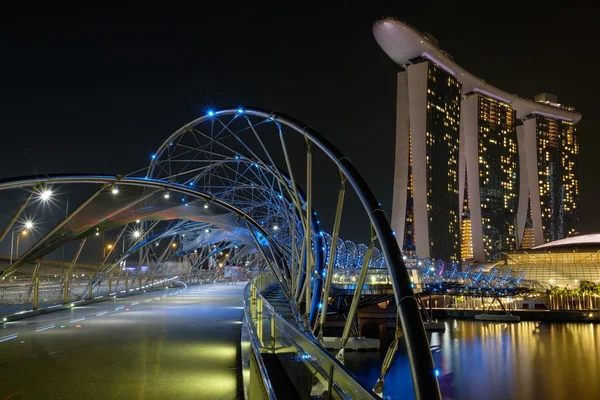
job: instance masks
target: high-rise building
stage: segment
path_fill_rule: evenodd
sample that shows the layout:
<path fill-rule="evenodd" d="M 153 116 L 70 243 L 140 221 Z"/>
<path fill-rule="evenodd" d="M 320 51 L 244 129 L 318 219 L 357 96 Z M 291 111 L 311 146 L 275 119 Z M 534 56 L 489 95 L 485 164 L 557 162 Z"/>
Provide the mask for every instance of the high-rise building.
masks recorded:
<path fill-rule="evenodd" d="M 420 257 L 431 257 L 448 261 L 469 258 L 480 260 L 498 259 L 501 253 L 525 246 L 532 246 L 575 234 L 578 228 L 578 201 L 577 160 L 578 148 L 575 126 L 581 117 L 574 109 L 557 103 L 556 98 L 548 94 L 540 95 L 533 101 L 500 90 L 465 70 L 438 46 L 437 40 L 397 20 L 383 19 L 374 24 L 374 35 L 380 46 L 403 69 L 398 75 L 394 196 L 391 222 L 403 249 Z"/>
<path fill-rule="evenodd" d="M 521 174 L 526 183 L 520 185 L 524 195 L 528 194 L 529 198 L 520 201 L 530 200 L 529 208 L 535 246 L 551 241 L 562 239 L 576 234 L 579 229 L 579 183 L 577 173 L 579 148 L 574 121 L 565 120 L 554 115 L 544 114 L 531 114 L 518 129 L 521 140 L 524 144 L 522 153 L 527 160 L 527 168 L 522 169 Z M 528 216 L 526 212 L 519 212 L 518 225 L 524 225 Z M 542 101 L 547 104 L 549 95 L 545 94 L 540 96 L 535 100 Z M 554 101 L 552 104 L 556 104 L 556 98 L 552 97 Z"/>
<path fill-rule="evenodd" d="M 416 60 L 399 75 L 398 105 L 399 123 L 402 127 L 397 136 L 399 150 L 403 154 L 397 159 L 395 185 L 395 204 L 399 203 L 404 213 L 394 228 L 403 233 L 403 248 L 408 253 L 414 252 L 417 256 L 451 260 L 458 260 L 460 256 L 460 229 L 458 199 L 458 189 L 459 125 L 461 86 L 456 78 L 429 60 Z"/>
<path fill-rule="evenodd" d="M 500 259 L 502 252 L 516 250 L 516 224 L 518 185 L 518 168 L 517 137 L 515 124 L 516 112 L 510 105 L 492 97 L 473 92 L 464 96 L 461 107 L 461 177 L 465 174 L 470 184 L 461 186 L 465 189 L 460 192 L 460 198 L 468 197 L 471 210 L 471 232 L 473 257 L 477 259 Z"/>

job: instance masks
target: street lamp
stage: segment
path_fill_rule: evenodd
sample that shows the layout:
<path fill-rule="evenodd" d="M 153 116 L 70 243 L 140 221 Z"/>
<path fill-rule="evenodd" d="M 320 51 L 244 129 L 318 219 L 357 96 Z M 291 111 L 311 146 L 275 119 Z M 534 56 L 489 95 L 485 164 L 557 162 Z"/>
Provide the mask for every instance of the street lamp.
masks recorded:
<path fill-rule="evenodd" d="M 135 230 L 133 233 L 134 238 L 139 238 L 141 236 L 141 232 L 139 230 Z"/>
<path fill-rule="evenodd" d="M 169 199 L 170 197 L 169 191 L 165 191 L 163 195 L 164 199 Z"/>
<path fill-rule="evenodd" d="M 119 189 L 117 185 L 113 185 L 111 191 L 111 192 L 113 195 L 117 195 L 119 193 Z"/>
<path fill-rule="evenodd" d="M 34 225 L 30 222 L 27 222 L 25 226 L 26 226 L 26 229 L 23 230 L 17 235 L 15 257 L 16 259 L 19 255 L 19 245 L 21 236 L 25 237 L 28 233 L 28 229 L 31 229 L 33 226 Z M 12 264 L 12 253 L 11 255 L 11 266 Z M 29 224 L 29 228 L 28 228 L 28 224 Z"/>
<path fill-rule="evenodd" d="M 49 188 L 45 188 L 40 191 L 39 196 L 42 201 L 46 201 L 50 199 L 53 193 Z"/>
<path fill-rule="evenodd" d="M 113 248 L 114 247 L 113 244 L 110 243 L 106 245 L 103 253 L 103 257 L 106 257 L 107 252 L 110 252 Z"/>
<path fill-rule="evenodd" d="M 25 229 L 27 229 L 22 232 L 25 234 L 26 234 L 27 230 L 29 230 L 33 228 L 33 222 L 31 221 L 26 221 L 25 224 Z"/>
<path fill-rule="evenodd" d="M 176 248 L 177 246 L 177 244 L 173 242 L 172 245 L 173 248 Z"/>
<path fill-rule="evenodd" d="M 273 230 L 277 230 L 280 228 L 276 225 L 274 225 L 273 228 Z"/>

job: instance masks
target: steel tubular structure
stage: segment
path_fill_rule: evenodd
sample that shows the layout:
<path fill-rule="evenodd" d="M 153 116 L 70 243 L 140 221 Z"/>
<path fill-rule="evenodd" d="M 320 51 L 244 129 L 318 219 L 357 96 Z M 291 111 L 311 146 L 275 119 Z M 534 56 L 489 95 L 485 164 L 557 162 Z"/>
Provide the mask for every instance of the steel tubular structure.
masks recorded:
<path fill-rule="evenodd" d="M 309 332 L 318 326 L 322 332 L 335 269 L 361 269 L 361 287 L 368 268 L 386 268 L 398 308 L 400 322 L 406 344 L 417 399 L 441 398 L 428 341 L 408 271 L 386 216 L 367 184 L 350 161 L 314 129 L 286 115 L 256 108 L 227 108 L 209 112 L 178 129 L 155 152 L 148 167 L 126 176 L 67 175 L 26 178 L 0 182 L 0 194 L 8 189 L 22 189 L 30 192 L 26 202 L 15 213 L 14 220 L 27 211 L 36 185 L 58 188 L 62 185 L 87 185 L 89 194 L 66 217 L 52 223 L 22 255 L 0 272 L 0 280 L 16 282 L 32 263 L 50 263 L 56 251 L 71 242 L 79 242 L 68 268 L 62 270 L 60 301 L 67 302 L 77 286 L 79 299 L 113 294 L 124 286 L 126 291 L 144 289 L 160 276 L 206 274 L 228 280 L 228 273 L 239 266 L 271 269 L 297 317 L 296 322 Z M 314 173 L 322 174 L 325 170 L 319 162 L 326 162 L 341 179 L 331 236 L 321 231 L 321 222 L 312 205 L 322 204 L 323 188 L 314 185 Z M 363 237 L 372 238 L 368 247 L 341 238 L 344 195 L 351 189 L 362 205 L 369 221 Z M 76 282 L 72 274 L 80 260 L 88 256 L 93 238 L 101 235 L 111 238 L 101 242 L 102 250 L 95 269 L 84 282 Z M 33 282 L 40 282 L 36 268 Z"/>

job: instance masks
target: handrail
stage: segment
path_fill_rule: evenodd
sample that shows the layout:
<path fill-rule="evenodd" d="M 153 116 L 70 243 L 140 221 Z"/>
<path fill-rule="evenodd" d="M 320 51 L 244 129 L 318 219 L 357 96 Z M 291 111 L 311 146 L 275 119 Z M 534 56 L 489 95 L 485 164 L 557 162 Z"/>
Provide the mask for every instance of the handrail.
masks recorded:
<path fill-rule="evenodd" d="M 245 315 L 246 319 L 249 323 L 249 330 L 252 336 L 250 341 L 257 358 L 261 358 L 261 352 L 266 353 L 277 354 L 280 350 L 286 352 L 297 352 L 296 359 L 304 363 L 309 370 L 318 378 L 320 386 L 313 387 L 313 390 L 319 390 L 328 394 L 328 398 L 343 399 L 380 399 L 373 391 L 364 388 L 356 380 L 355 376 L 326 349 L 318 343 L 313 335 L 304 331 L 277 313 L 273 306 L 261 295 L 260 290 L 269 286 L 270 280 L 268 274 L 261 274 L 246 286 Z M 263 381 L 264 388 L 272 390 L 267 370 L 260 359 L 259 366 Z M 270 326 L 270 347 L 267 340 L 263 341 L 267 333 L 263 337 L 263 326 Z M 275 396 L 274 392 L 268 394 Z"/>
<path fill-rule="evenodd" d="M 259 342 L 255 324 L 253 323 L 251 311 L 252 299 L 249 295 L 250 289 L 253 283 L 249 282 L 244 290 L 244 318 L 243 325 L 247 328 L 249 335 L 249 342 L 261 376 L 262 387 L 267 399 L 272 400 L 276 400 L 276 396 L 268 375 L 268 373 L 260 352 L 261 347 Z M 248 397 L 248 392 L 244 394 Z"/>

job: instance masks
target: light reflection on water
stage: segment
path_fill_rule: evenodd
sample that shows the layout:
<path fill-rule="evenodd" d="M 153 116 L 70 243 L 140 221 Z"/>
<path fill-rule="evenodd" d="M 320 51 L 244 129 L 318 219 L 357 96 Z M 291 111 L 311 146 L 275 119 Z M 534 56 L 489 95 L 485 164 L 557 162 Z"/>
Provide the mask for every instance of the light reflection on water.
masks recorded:
<path fill-rule="evenodd" d="M 431 333 L 430 342 L 436 366 L 441 370 L 440 384 L 444 398 L 465 400 L 478 399 L 600 399 L 600 324 L 522 322 L 509 324 L 471 321 L 467 320 L 448 320 L 444 333 Z M 389 335 L 381 341 L 385 348 L 382 353 L 346 352 L 346 365 L 358 376 L 360 381 L 372 388 L 380 373 L 381 362 L 390 339 Z M 410 372 L 404 348 L 387 376 L 384 394 L 386 399 L 413 399 Z"/>

